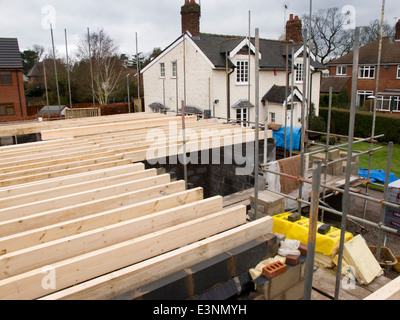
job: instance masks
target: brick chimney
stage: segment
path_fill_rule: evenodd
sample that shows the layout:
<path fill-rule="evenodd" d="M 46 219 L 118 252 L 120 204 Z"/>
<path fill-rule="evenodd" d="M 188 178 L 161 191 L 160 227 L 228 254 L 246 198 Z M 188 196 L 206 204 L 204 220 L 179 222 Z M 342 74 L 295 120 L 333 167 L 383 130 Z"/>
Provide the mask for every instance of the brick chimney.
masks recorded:
<path fill-rule="evenodd" d="M 199 36 L 200 34 L 200 24 L 201 8 L 199 4 L 197 4 L 195 0 L 185 0 L 185 4 L 181 7 L 182 27 L 182 33 L 184 33 L 188 30 L 190 32 L 192 36 Z"/>
<path fill-rule="evenodd" d="M 396 24 L 395 29 L 395 39 L 396 41 L 400 41 L 400 18 Z"/>
<path fill-rule="evenodd" d="M 295 16 L 292 14 L 290 14 L 290 17 L 286 24 L 286 41 L 294 40 L 294 43 L 298 43 L 302 42 L 302 22 L 299 18 L 298 16 L 293 17 Z"/>

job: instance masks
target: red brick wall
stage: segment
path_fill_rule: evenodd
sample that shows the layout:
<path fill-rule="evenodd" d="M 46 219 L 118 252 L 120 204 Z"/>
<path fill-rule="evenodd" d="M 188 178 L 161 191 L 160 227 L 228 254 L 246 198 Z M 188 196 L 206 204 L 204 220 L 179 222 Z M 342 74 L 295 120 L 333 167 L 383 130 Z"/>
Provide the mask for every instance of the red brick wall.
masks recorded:
<path fill-rule="evenodd" d="M 27 111 L 25 97 L 23 79 L 22 74 L 22 70 L 17 70 L 1 70 L 4 71 L 10 71 L 12 78 L 12 85 L 0 85 L 0 104 L 5 103 L 14 103 L 15 116 L 0 116 L 1 120 L 3 121 L 5 120 L 14 121 L 27 116 Z"/>
<path fill-rule="evenodd" d="M 377 91 L 382 92 L 386 89 L 400 89 L 400 79 L 396 79 L 397 73 L 397 65 L 391 65 L 386 68 L 382 65 L 380 69 L 379 90 Z M 376 86 L 376 81 L 377 67 L 375 70 L 375 79 L 358 79 L 358 90 L 367 90 L 375 92 Z M 336 66 L 330 66 L 329 68 L 330 76 L 336 76 Z M 347 76 L 352 76 L 352 66 L 347 66 Z M 348 93 L 351 94 L 351 81 L 349 81 L 350 87 L 349 85 Z"/>

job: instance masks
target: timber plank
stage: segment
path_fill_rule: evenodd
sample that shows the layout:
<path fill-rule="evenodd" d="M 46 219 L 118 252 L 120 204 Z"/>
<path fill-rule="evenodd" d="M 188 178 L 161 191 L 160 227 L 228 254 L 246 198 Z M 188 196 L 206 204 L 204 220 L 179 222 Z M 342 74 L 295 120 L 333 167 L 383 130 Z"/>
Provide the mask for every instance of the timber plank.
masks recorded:
<path fill-rule="evenodd" d="M 25 217 L 37 214 L 42 214 L 48 211 L 52 211 L 65 208 L 78 206 L 85 203 L 99 200 L 99 205 L 102 205 L 101 200 L 111 198 L 112 200 L 116 199 L 116 202 L 120 201 L 119 197 L 122 195 L 144 190 L 153 186 L 164 185 L 170 183 L 170 175 L 166 174 L 162 175 L 136 180 L 112 186 L 88 190 L 84 192 L 69 194 L 59 197 L 36 202 L 37 203 L 30 203 L 8 208 L 0 209 L 0 222 L 5 222 L 19 219 L 22 226 L 24 217 Z"/>
<path fill-rule="evenodd" d="M 111 299 L 126 292 L 136 289 L 174 273 L 222 253 L 230 250 L 243 244 L 254 240 L 267 234 L 272 234 L 273 224 L 273 219 L 270 217 L 265 217 L 232 229 L 189 245 L 155 257 L 82 283 L 42 298 L 44 300 L 102 300 Z"/>
<path fill-rule="evenodd" d="M 15 207 L 24 204 L 32 203 L 62 196 L 67 194 L 78 193 L 90 190 L 120 184 L 131 181 L 142 179 L 158 175 L 156 169 L 145 170 L 136 172 L 132 172 L 125 174 L 103 178 L 90 181 L 85 181 L 80 183 L 64 186 L 46 189 L 44 190 L 32 192 L 20 195 L 12 196 L 5 198 L 0 198 L 0 208 Z"/>
<path fill-rule="evenodd" d="M 6 180 L 0 181 L 0 187 L 6 187 L 25 183 L 43 180 L 51 178 L 66 176 L 73 174 L 82 173 L 101 169 L 110 168 L 117 166 L 121 166 L 126 165 L 133 163 L 131 159 L 123 159 L 121 160 L 117 160 L 108 162 L 100 163 L 79 167 L 51 172 L 47 173 L 42 173 L 26 176 L 22 176 L 13 178 Z"/>
<path fill-rule="evenodd" d="M 48 265 L 112 245 L 146 235 L 147 234 L 171 227 L 218 212 L 222 209 L 222 201 L 221 197 L 216 197 L 179 207 L 138 218 L 107 226 L 76 235 L 71 236 L 46 243 L 0 256 L 0 279 L 2 279 Z"/>
<path fill-rule="evenodd" d="M 37 181 L 13 186 L 0 188 L 0 198 L 4 198 L 9 197 L 27 194 L 36 191 L 41 191 L 75 184 L 85 182 L 93 181 L 99 179 L 111 177 L 118 175 L 140 171 L 144 170 L 144 163 L 136 163 L 134 164 L 130 163 L 130 164 L 107 168 L 90 171 L 54 178 L 50 178 L 46 180 Z"/>
<path fill-rule="evenodd" d="M 379 289 L 375 292 L 367 296 L 364 300 L 400 300 L 400 277 L 397 278 L 391 281 Z"/>
<path fill-rule="evenodd" d="M 12 277 L 0 281 L 0 299 L 35 299 L 56 291 L 88 280 L 113 271 L 156 256 L 230 229 L 246 223 L 246 207 L 240 207 L 227 210 L 188 222 L 147 235 L 82 255 L 53 264 L 52 267 L 55 272 L 55 280 L 57 289 L 44 289 L 42 285 L 43 276 L 42 268 L 34 270 Z"/>
<path fill-rule="evenodd" d="M 186 205 L 203 199 L 203 190 L 200 188 L 178 192 L 153 198 L 122 207 L 94 213 L 81 217 L 60 222 L 49 222 L 49 225 L 37 228 L 33 227 L 27 231 L 0 238 L 0 252 L 7 253 L 12 252 L 59 239 L 89 231 L 95 229 L 122 222 L 130 219 L 134 219 L 161 211 Z M 179 184 L 184 187 L 183 181 L 171 183 L 179 187 Z"/>

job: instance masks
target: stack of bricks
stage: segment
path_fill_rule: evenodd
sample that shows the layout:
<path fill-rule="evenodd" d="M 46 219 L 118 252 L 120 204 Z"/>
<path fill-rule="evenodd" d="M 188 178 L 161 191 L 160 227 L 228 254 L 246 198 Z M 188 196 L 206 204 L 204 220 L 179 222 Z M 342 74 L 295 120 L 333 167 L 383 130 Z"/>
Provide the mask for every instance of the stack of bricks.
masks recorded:
<path fill-rule="evenodd" d="M 343 165 L 342 161 L 338 161 L 327 165 L 327 173 L 328 175 L 337 176 L 343 175 Z M 327 163 L 340 159 L 340 151 L 338 148 L 337 150 L 333 150 L 328 152 Z M 312 162 L 315 160 L 321 160 L 323 165 L 325 163 L 325 159 L 326 157 L 325 153 L 319 153 L 312 156 Z"/>
<path fill-rule="evenodd" d="M 285 212 L 285 198 L 270 191 L 266 190 L 259 192 L 258 197 L 258 202 L 257 218 L 261 218 L 267 216 L 273 216 Z M 254 195 L 250 196 L 251 209 L 249 213 L 250 218 L 254 218 Z"/>
<path fill-rule="evenodd" d="M 306 262 L 299 264 L 286 269 L 286 271 L 279 275 L 270 279 L 262 285 L 257 287 L 258 299 L 267 300 L 301 300 L 304 294 L 305 274 L 305 270 Z"/>
<path fill-rule="evenodd" d="M 354 157 L 352 158 L 351 169 L 351 175 L 356 176 L 358 176 L 359 166 L 359 157 Z M 343 170 L 344 175 L 346 172 L 347 164 L 347 160 L 344 160 L 343 162 L 342 160 Z M 340 158 L 347 158 L 348 154 L 345 152 L 340 152 Z"/>

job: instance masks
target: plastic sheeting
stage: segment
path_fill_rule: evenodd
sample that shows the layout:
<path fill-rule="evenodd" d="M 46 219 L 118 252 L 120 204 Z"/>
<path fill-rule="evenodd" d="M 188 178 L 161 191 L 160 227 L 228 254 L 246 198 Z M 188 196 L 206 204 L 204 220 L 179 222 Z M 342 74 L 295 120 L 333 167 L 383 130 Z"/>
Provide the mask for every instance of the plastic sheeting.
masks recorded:
<path fill-rule="evenodd" d="M 386 173 L 382 170 L 371 170 L 370 174 L 370 178 L 372 183 L 377 182 L 384 184 L 385 182 L 386 177 Z M 359 169 L 358 177 L 367 178 L 368 176 L 368 170 L 366 169 Z M 396 177 L 394 173 L 390 173 L 389 182 L 390 183 L 394 182 L 400 179 Z"/>
<path fill-rule="evenodd" d="M 273 136 L 276 140 L 276 146 L 279 147 L 284 148 L 285 146 L 285 127 L 283 126 L 277 131 L 273 131 Z M 301 127 L 294 127 L 293 130 L 293 141 L 292 150 L 299 151 L 300 151 L 301 133 Z M 291 132 L 290 127 L 286 127 L 286 135 L 287 139 L 286 144 L 286 149 L 289 150 L 290 148 L 290 138 Z"/>

